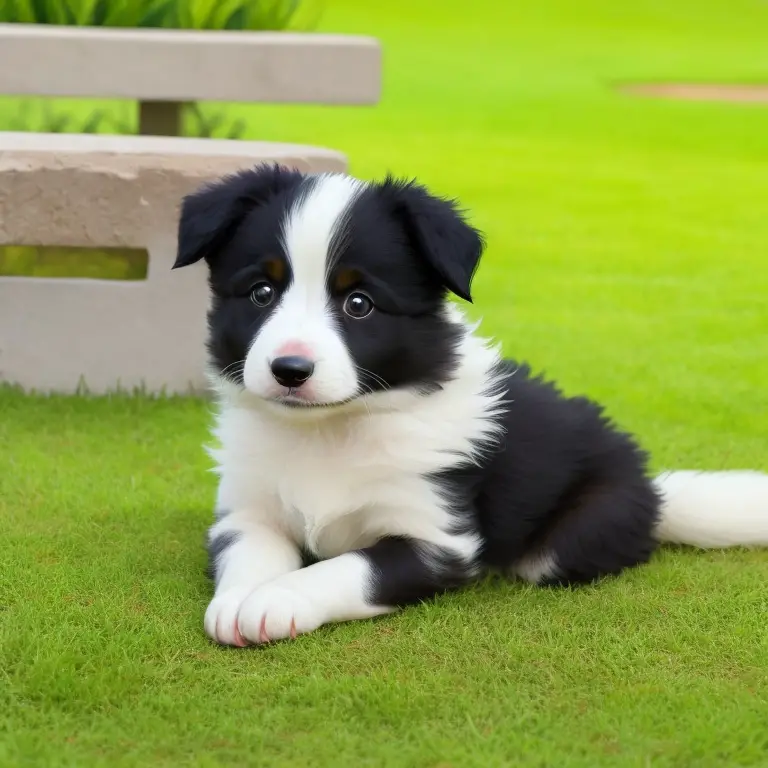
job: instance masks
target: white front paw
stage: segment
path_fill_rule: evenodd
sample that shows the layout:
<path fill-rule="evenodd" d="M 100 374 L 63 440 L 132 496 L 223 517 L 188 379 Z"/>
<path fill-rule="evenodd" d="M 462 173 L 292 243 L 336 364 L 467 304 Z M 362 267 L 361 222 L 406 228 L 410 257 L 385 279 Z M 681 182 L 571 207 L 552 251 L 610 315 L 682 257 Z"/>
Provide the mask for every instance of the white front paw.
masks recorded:
<path fill-rule="evenodd" d="M 240 589 L 231 589 L 217 595 L 213 598 L 206 611 L 204 621 L 205 632 L 211 639 L 222 645 L 231 645 L 244 648 L 248 643 L 239 632 L 237 621 L 237 617 L 239 610 L 250 590 Z"/>
<path fill-rule="evenodd" d="M 238 635 L 254 645 L 281 639 L 290 638 L 294 639 L 297 635 L 313 631 L 324 623 L 322 611 L 306 597 L 294 589 L 271 584 L 266 584 L 252 592 L 242 603 L 237 617 Z"/>

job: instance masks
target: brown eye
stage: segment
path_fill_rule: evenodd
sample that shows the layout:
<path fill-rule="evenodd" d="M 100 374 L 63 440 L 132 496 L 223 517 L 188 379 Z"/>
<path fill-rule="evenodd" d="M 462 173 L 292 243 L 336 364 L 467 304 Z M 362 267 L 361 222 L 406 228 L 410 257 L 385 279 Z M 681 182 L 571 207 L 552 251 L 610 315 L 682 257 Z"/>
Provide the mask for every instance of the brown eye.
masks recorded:
<path fill-rule="evenodd" d="M 354 319 L 362 319 L 366 317 L 373 311 L 374 307 L 372 299 L 364 293 L 360 292 L 353 292 L 348 295 L 343 306 L 344 312 L 350 317 Z"/>
<path fill-rule="evenodd" d="M 274 287 L 267 281 L 259 282 L 251 289 L 250 298 L 253 303 L 260 307 L 267 307 L 273 302 L 276 294 Z"/>

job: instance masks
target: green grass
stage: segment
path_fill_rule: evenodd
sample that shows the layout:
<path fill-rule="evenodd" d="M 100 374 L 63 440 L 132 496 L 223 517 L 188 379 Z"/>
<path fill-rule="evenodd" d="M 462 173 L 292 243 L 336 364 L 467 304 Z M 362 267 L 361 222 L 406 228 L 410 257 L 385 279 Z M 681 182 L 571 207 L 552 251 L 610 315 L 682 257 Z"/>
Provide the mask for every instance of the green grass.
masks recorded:
<path fill-rule="evenodd" d="M 0 131 L 60 133 L 70 133 L 131 135 L 138 133 L 138 102 L 101 100 L 94 100 L 89 111 L 84 111 L 82 102 L 78 100 L 52 99 L 42 97 L 0 98 Z M 246 123 L 242 118 L 218 107 L 190 102 L 183 105 L 181 120 L 181 135 L 204 138 L 235 139 L 244 138 Z"/>
<path fill-rule="evenodd" d="M 0 23 L 31 23 L 76 26 L 133 27 L 229 30 L 282 30 L 301 24 L 300 11 L 310 3 L 299 0 L 0 0 Z"/>
<path fill-rule="evenodd" d="M 66 278 L 81 277 L 100 279 L 125 280 L 143 280 L 147 278 L 149 256 L 145 249 L 118 248 L 94 248 L 86 250 L 77 247 L 37 246 L 0 246 L 0 276 L 49 277 L 62 277 Z"/>
<path fill-rule="evenodd" d="M 591 588 L 567 592 L 493 582 L 384 619 L 326 628 L 295 643 L 244 652 L 215 648 L 203 637 L 200 620 L 211 589 L 205 579 L 202 541 L 213 501 L 214 481 L 201 448 L 209 421 L 208 405 L 192 400 L 33 398 L 6 389 L 0 399 L 0 765 L 527 766 L 768 766 L 768 555 L 764 552 L 696 552 L 667 548 L 646 567 Z M 229 107 L 254 137 L 324 144 L 348 152 L 353 171 L 367 178 L 390 170 L 417 176 L 442 193 L 460 196 L 489 237 L 488 255 L 476 282 L 476 309 L 510 354 L 525 357 L 575 391 L 597 396 L 653 453 L 655 467 L 768 468 L 768 107 L 632 99 L 611 89 L 615 82 L 664 79 L 754 82 L 768 80 L 768 5 L 758 0 L 614 3 L 606 0 L 523 2 L 362 3 L 338 0 L 328 5 L 324 29 L 376 34 L 385 44 L 385 97 L 377 108 Z"/>

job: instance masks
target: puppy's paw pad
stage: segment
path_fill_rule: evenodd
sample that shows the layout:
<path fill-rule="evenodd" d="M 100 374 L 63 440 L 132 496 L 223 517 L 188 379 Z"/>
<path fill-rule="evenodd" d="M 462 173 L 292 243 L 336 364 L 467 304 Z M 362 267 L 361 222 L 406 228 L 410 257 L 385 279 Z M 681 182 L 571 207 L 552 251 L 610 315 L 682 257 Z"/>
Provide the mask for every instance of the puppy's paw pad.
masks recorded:
<path fill-rule="evenodd" d="M 239 631 L 246 640 L 255 644 L 261 644 L 276 640 L 289 638 L 294 639 L 300 634 L 310 632 L 319 627 L 323 622 L 321 611 L 307 597 L 292 589 L 268 584 L 256 590 L 242 603 L 238 616 Z"/>

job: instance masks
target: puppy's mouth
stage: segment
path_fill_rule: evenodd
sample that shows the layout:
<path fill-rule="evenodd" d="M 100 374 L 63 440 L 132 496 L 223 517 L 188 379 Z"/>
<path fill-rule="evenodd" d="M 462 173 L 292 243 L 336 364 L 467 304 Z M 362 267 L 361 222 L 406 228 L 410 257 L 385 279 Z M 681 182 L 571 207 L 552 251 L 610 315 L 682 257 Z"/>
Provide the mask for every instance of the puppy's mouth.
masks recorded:
<path fill-rule="evenodd" d="M 341 407 L 357 399 L 357 395 L 343 400 L 326 402 L 322 401 L 313 401 L 297 395 L 290 391 L 289 393 L 272 398 L 271 401 L 283 406 L 294 409 L 329 409 Z"/>

